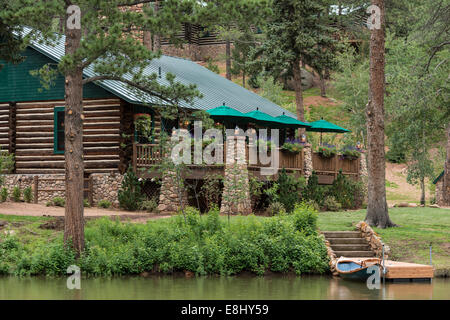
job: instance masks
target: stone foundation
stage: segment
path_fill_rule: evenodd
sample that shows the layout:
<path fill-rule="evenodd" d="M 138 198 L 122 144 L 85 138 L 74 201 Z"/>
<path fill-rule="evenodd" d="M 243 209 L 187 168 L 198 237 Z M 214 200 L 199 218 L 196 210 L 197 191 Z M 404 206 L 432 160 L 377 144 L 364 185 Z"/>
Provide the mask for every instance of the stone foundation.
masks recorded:
<path fill-rule="evenodd" d="M 339 274 L 336 269 L 337 259 L 338 261 L 336 254 L 335 254 L 333 249 L 332 249 L 330 244 L 329 241 L 324 239 L 325 245 L 327 249 L 327 254 L 329 258 L 329 264 L 331 273 L 335 276 L 339 275 Z"/>
<path fill-rule="evenodd" d="M 94 206 L 101 200 L 107 200 L 111 202 L 114 207 L 119 207 L 118 195 L 118 191 L 120 188 L 123 179 L 123 175 L 116 173 L 109 173 L 105 174 L 91 174 L 93 186 L 93 195 L 92 197 Z"/>
<path fill-rule="evenodd" d="M 304 154 L 303 152 L 304 158 L 304 176 L 307 182 L 313 171 L 312 151 L 312 149 L 311 145 L 305 145 L 304 150 L 303 148 Z"/>
<path fill-rule="evenodd" d="M 384 244 L 381 239 L 369 225 L 362 221 L 356 225 L 357 230 L 361 233 L 362 237 L 366 239 L 368 242 L 371 248 L 375 253 L 377 258 L 382 258 L 383 256 L 383 244 L 384 246 L 384 256 L 385 260 L 387 260 L 389 255 L 390 255 L 390 247 Z"/>
<path fill-rule="evenodd" d="M 187 190 L 182 190 L 182 194 L 181 205 L 180 204 L 179 191 L 177 187 L 176 180 L 176 172 L 168 172 L 162 180 L 158 209 L 159 212 L 164 213 L 173 213 L 178 212 L 181 208 L 181 206 L 187 206 L 188 204 Z"/>
<path fill-rule="evenodd" d="M 60 197 L 65 198 L 65 174 L 8 174 L 3 175 L 4 183 L 2 187 L 7 187 L 10 200 L 13 188 L 17 186 L 21 189 L 23 197 L 23 190 L 30 186 L 33 190 L 33 198 L 35 193 L 34 191 L 35 177 L 37 177 L 38 185 L 38 195 L 37 202 L 44 204 L 56 197 Z M 123 179 L 123 175 L 116 173 L 91 174 L 93 191 L 92 198 L 94 204 L 101 200 L 107 200 L 111 202 L 113 206 L 118 207 L 118 191 Z"/>

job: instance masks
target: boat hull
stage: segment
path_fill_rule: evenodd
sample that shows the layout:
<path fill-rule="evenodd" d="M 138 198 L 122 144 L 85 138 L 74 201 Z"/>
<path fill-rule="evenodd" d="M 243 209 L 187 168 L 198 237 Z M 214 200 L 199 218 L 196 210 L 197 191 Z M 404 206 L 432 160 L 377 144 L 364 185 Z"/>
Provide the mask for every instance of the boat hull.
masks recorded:
<path fill-rule="evenodd" d="M 354 261 L 350 261 L 338 261 L 336 266 L 336 270 L 343 279 L 354 280 L 366 281 L 374 272 L 368 272 L 369 266 Z"/>

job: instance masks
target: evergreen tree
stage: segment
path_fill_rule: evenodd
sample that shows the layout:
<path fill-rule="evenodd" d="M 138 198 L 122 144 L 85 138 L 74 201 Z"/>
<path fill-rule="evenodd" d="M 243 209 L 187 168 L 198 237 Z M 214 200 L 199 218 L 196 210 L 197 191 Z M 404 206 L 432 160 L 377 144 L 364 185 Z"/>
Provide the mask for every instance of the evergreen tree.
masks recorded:
<path fill-rule="evenodd" d="M 39 30 L 40 34 L 34 33 L 42 39 L 47 40 L 61 37 L 49 28 L 54 17 L 64 17 L 65 53 L 58 65 L 58 71 L 65 76 L 65 137 L 66 203 L 64 239 L 80 254 L 84 247 L 83 194 L 83 185 L 84 177 L 82 132 L 83 128 L 82 109 L 83 85 L 104 80 L 115 80 L 126 84 L 137 92 L 143 92 L 147 95 L 140 94 L 143 101 L 148 102 L 149 96 L 163 104 L 177 108 L 180 101 L 190 102 L 199 94 L 194 85 L 186 86 L 178 83 L 173 75 L 167 75 L 167 85 L 160 85 L 157 74 L 144 75 L 143 70 L 152 59 L 159 57 L 159 53 L 149 51 L 142 43 L 138 34 L 145 31 L 161 31 L 161 25 L 178 26 L 192 13 L 193 3 L 189 0 L 165 0 L 166 12 L 171 12 L 171 20 L 167 22 L 167 15 L 154 15 L 151 7 L 144 7 L 140 10 L 132 10 L 136 6 L 145 4 L 150 1 L 124 0 L 80 0 L 74 1 L 64 0 L 46 1 L 16 0 L 15 7 L 8 12 L 21 24 L 31 26 Z M 89 67 L 98 75 L 83 79 L 83 70 Z M 55 71 L 45 66 L 42 73 L 46 70 Z M 79 9 L 81 14 L 81 21 L 78 17 Z"/>
<path fill-rule="evenodd" d="M 311 51 L 324 37 L 325 28 L 320 16 L 327 14 L 328 7 L 326 1 L 308 0 L 278 0 L 273 2 L 272 7 L 272 17 L 267 26 L 266 37 L 262 44 L 253 54 L 254 58 L 260 56 L 266 72 L 270 72 L 275 78 L 279 77 L 281 73 L 287 70 L 292 72 L 294 80 L 297 111 L 297 119 L 304 121 L 303 93 L 301 83 L 302 78 L 300 65 L 301 61 L 306 62 L 311 55 L 315 53 Z"/>

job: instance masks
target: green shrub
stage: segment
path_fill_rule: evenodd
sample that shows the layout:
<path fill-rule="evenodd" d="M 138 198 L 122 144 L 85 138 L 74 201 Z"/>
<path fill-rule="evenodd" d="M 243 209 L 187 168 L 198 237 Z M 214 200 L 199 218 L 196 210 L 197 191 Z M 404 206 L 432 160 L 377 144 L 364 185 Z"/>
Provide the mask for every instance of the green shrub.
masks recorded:
<path fill-rule="evenodd" d="M 142 201 L 141 205 L 140 206 L 140 210 L 143 210 L 149 212 L 157 212 L 158 203 L 155 199 L 151 198 L 153 199 L 147 200 Z"/>
<path fill-rule="evenodd" d="M 277 182 L 279 186 L 278 191 L 279 189 L 279 196 L 278 201 L 282 203 L 287 212 L 291 212 L 294 210 L 295 204 L 300 201 L 301 194 L 304 189 L 306 185 L 306 181 L 304 177 L 298 178 L 287 174 L 285 168 L 283 168 L 280 173 Z"/>
<path fill-rule="evenodd" d="M 23 197 L 25 202 L 29 203 L 33 200 L 33 196 L 32 189 L 31 187 L 26 187 L 23 192 Z"/>
<path fill-rule="evenodd" d="M 294 221 L 295 226 L 298 231 L 301 231 L 308 235 L 315 234 L 317 229 L 317 220 L 318 218 L 317 211 L 313 208 L 305 203 L 301 203 L 296 206 L 293 213 Z"/>
<path fill-rule="evenodd" d="M 340 203 L 336 201 L 335 197 L 331 196 L 327 196 L 324 201 L 324 209 L 327 211 L 338 211 L 342 209 L 342 205 Z"/>
<path fill-rule="evenodd" d="M 136 211 L 139 207 L 143 199 L 143 196 L 141 192 L 141 184 L 136 175 L 131 167 L 129 167 L 123 179 L 121 187 L 118 192 L 118 198 L 120 207 L 126 210 L 131 211 Z"/>
<path fill-rule="evenodd" d="M 21 198 L 21 191 L 19 187 L 17 186 L 16 185 L 13 189 L 12 194 L 11 196 L 13 201 L 16 202 L 20 202 Z"/>
<path fill-rule="evenodd" d="M 101 199 L 103 200 L 98 201 L 97 206 L 101 208 L 107 209 L 111 207 L 111 205 L 112 205 L 110 201 L 105 199 Z"/>
<path fill-rule="evenodd" d="M 88 199 L 84 199 L 83 204 L 84 207 L 87 208 L 91 207 L 90 203 Z"/>
<path fill-rule="evenodd" d="M 61 197 L 57 197 L 53 198 L 51 202 L 53 206 L 61 207 L 65 207 L 65 199 Z"/>
<path fill-rule="evenodd" d="M 308 180 L 306 187 L 304 190 L 303 194 L 303 198 L 306 200 L 311 200 L 318 204 L 319 206 L 322 204 L 324 196 L 324 188 L 318 184 L 318 177 L 314 170 Z"/>
<path fill-rule="evenodd" d="M 0 194 L 0 198 L 1 202 L 5 202 L 7 200 L 8 196 L 8 189 L 5 187 L 4 186 L 1 190 Z"/>
<path fill-rule="evenodd" d="M 397 148 L 390 148 L 386 153 L 386 155 L 385 156 L 387 161 L 393 163 L 405 163 L 406 161 L 406 159 L 405 152 Z"/>
<path fill-rule="evenodd" d="M 307 205 L 314 209 L 314 210 L 319 211 L 320 211 L 320 207 L 318 203 L 316 201 L 312 200 L 308 200 L 304 203 Z"/>
<path fill-rule="evenodd" d="M 336 201 L 340 203 L 344 209 L 353 209 L 360 208 L 364 199 L 364 189 L 362 181 L 356 181 L 347 177 L 343 175 L 341 170 L 340 170 L 337 177 L 334 181 L 330 188 L 329 195 L 334 197 Z"/>
<path fill-rule="evenodd" d="M 282 215 L 286 214 L 286 210 L 284 206 L 281 202 L 273 202 L 271 203 L 270 203 L 266 211 L 269 216 Z"/>

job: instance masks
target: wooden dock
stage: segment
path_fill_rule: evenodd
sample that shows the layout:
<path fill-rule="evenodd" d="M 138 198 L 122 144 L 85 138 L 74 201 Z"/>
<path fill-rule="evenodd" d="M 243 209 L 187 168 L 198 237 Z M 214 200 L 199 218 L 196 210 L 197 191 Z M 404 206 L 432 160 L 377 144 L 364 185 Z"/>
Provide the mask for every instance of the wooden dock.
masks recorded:
<path fill-rule="evenodd" d="M 429 265 L 424 265 L 420 264 L 410 263 L 396 261 L 386 260 L 385 263 L 385 267 L 387 272 L 385 275 L 385 279 L 396 280 L 400 279 L 405 280 L 429 280 L 433 278 L 434 274 L 434 270 L 433 266 Z"/>

